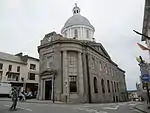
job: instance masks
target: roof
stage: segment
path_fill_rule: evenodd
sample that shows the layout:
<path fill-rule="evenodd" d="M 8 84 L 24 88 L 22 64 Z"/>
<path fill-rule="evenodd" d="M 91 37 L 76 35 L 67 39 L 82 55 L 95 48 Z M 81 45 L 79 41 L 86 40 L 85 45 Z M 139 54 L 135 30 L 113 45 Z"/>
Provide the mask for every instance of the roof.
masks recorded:
<path fill-rule="evenodd" d="M 10 54 L 2 52 L 0 52 L 0 60 L 5 60 L 19 63 L 26 63 L 24 62 L 23 62 L 19 56 L 17 56 Z"/>
<path fill-rule="evenodd" d="M 76 25 L 83 25 L 91 27 L 94 31 L 95 30 L 93 26 L 91 24 L 88 19 L 83 16 L 79 14 L 75 15 L 74 15 L 67 20 L 64 26 L 62 29 L 63 32 L 63 29 L 64 29 L 71 26 Z"/>
<path fill-rule="evenodd" d="M 16 54 L 15 55 L 15 56 L 24 57 L 31 59 L 38 61 L 40 60 L 37 58 L 26 55 L 23 56 L 23 53 L 21 52 Z"/>

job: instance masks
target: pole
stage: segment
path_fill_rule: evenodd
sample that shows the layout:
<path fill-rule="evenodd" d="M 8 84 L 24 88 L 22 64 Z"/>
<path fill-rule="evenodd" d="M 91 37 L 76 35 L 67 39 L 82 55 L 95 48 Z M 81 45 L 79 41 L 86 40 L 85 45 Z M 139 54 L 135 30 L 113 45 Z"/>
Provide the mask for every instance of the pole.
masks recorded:
<path fill-rule="evenodd" d="M 150 96 L 149 92 L 148 83 L 146 83 L 146 88 L 147 92 L 148 102 L 150 105 Z"/>

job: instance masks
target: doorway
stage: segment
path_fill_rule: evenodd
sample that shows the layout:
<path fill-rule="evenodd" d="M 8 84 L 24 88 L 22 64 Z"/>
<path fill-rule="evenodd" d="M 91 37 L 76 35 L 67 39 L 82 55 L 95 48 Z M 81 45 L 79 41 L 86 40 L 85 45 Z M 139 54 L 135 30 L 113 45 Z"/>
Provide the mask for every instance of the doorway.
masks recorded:
<path fill-rule="evenodd" d="M 52 88 L 52 80 L 47 80 L 49 81 L 45 81 L 45 100 L 51 100 Z"/>
<path fill-rule="evenodd" d="M 115 96 L 113 96 L 113 102 L 115 102 Z"/>
<path fill-rule="evenodd" d="M 118 102 L 118 96 L 116 96 L 116 102 Z"/>

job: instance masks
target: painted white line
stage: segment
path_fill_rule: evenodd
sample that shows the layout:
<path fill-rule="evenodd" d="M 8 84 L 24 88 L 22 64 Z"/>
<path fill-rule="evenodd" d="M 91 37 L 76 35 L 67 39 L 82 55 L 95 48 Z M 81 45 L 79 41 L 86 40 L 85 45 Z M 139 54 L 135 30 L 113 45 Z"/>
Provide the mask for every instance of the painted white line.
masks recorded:
<path fill-rule="evenodd" d="M 140 113 L 142 112 L 138 110 L 131 107 L 130 106 L 131 109 L 139 113 Z"/>
<path fill-rule="evenodd" d="M 73 108 L 77 110 L 81 110 L 91 113 L 108 113 L 104 111 L 100 111 L 93 109 L 83 108 L 79 107 L 75 107 Z"/>
<path fill-rule="evenodd" d="M 30 109 L 19 107 L 17 107 L 17 108 L 28 111 L 32 112 L 32 110 Z M 7 107 L 12 107 L 9 105 L 3 105 Z"/>
<path fill-rule="evenodd" d="M 103 107 L 103 109 L 105 109 L 116 110 L 120 107 L 119 106 L 118 104 L 115 108 L 113 107 Z"/>

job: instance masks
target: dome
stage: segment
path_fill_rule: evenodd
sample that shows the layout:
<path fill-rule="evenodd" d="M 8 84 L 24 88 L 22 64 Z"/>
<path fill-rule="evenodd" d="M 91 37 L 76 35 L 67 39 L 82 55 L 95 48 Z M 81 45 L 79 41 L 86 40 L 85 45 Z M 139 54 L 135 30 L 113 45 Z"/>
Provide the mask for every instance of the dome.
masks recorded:
<path fill-rule="evenodd" d="M 88 19 L 81 15 L 74 15 L 68 19 L 65 24 L 63 28 L 62 29 L 62 30 L 68 27 L 75 25 L 81 25 L 88 26 L 92 28 L 94 31 L 94 28 L 90 23 Z"/>

